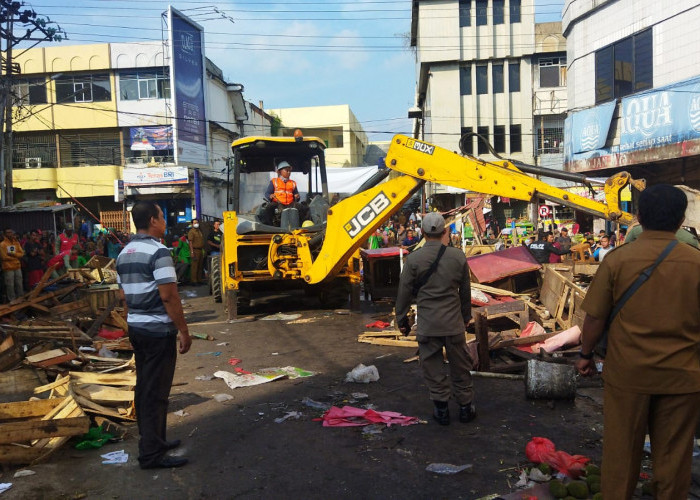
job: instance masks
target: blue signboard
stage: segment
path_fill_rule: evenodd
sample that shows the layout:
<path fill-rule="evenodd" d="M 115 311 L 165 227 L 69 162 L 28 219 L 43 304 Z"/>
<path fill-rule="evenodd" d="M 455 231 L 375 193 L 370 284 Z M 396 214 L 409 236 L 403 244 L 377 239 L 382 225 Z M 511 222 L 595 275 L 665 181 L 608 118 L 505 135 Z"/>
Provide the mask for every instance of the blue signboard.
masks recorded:
<path fill-rule="evenodd" d="M 578 153 L 588 152 L 604 148 L 616 102 L 609 102 L 592 108 L 577 112 L 567 117 L 565 121 L 565 153 L 568 159 Z"/>
<path fill-rule="evenodd" d="M 203 53 L 203 33 L 200 27 L 171 8 L 172 79 L 174 91 L 175 119 L 177 148 L 180 153 L 182 161 L 206 164 L 206 128 Z"/>
<path fill-rule="evenodd" d="M 620 147 L 620 153 L 644 149 L 648 149 L 700 138 L 700 77 L 691 79 L 631 96 L 622 99 Z"/>
<path fill-rule="evenodd" d="M 172 126 L 159 126 L 157 127 L 134 127 L 130 129 L 131 147 L 130 149 L 134 151 L 154 151 L 173 150 L 172 131 Z"/>

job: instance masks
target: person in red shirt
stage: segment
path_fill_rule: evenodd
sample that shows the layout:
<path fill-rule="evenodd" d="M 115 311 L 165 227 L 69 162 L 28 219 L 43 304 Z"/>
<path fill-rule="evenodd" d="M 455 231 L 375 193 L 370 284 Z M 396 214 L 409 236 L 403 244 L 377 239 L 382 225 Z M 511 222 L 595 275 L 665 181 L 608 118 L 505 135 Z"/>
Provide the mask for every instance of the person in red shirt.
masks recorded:
<path fill-rule="evenodd" d="M 64 230 L 59 236 L 59 249 L 58 253 L 64 256 L 64 267 L 68 268 L 70 264 L 69 261 L 69 257 L 71 250 L 75 245 L 79 245 L 79 238 L 78 234 L 74 232 L 73 228 L 71 226 L 67 226 Z"/>

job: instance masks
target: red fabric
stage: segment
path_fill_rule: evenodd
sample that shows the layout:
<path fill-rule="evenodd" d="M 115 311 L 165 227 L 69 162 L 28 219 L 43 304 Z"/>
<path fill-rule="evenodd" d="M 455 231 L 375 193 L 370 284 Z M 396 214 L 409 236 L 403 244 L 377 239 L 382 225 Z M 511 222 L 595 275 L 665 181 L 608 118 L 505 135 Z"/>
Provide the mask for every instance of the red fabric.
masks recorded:
<path fill-rule="evenodd" d="M 538 463 L 545 463 L 560 472 L 570 477 L 576 478 L 583 474 L 585 465 L 591 460 L 583 455 L 571 455 L 563 451 L 556 451 L 554 443 L 548 439 L 539 437 L 534 437 L 526 446 L 526 456 L 531 462 Z"/>
<path fill-rule="evenodd" d="M 371 323 L 365 325 L 366 328 L 382 328 L 380 329 L 386 328 L 390 326 L 390 323 L 385 322 L 378 320 Z"/>
<path fill-rule="evenodd" d="M 554 253 L 550 253 L 549 258 L 549 263 L 561 263 L 562 261 L 561 256 Z M 557 249 L 561 249 L 561 245 L 559 243 L 555 242 L 553 244 Z"/>
<path fill-rule="evenodd" d="M 34 287 L 38 284 L 41 279 L 43 275 L 44 271 L 40 269 L 41 270 L 38 270 L 28 271 L 28 283 L 30 288 Z"/>
<path fill-rule="evenodd" d="M 229 364 L 233 366 L 237 365 L 237 364 L 241 363 L 241 360 L 237 358 L 230 358 L 228 361 Z"/>
<path fill-rule="evenodd" d="M 380 423 L 386 424 L 387 426 L 396 425 L 404 426 L 419 423 L 418 417 L 405 416 L 397 412 L 385 411 L 381 412 L 348 406 L 340 408 L 333 406 L 321 418 L 324 427 L 341 427 L 362 426 Z"/>
<path fill-rule="evenodd" d="M 122 330 L 114 330 L 105 328 L 101 328 L 99 332 L 98 336 L 104 339 L 110 340 L 114 340 L 125 336 L 125 332 Z"/>
<path fill-rule="evenodd" d="M 285 182 L 281 177 L 277 177 L 272 180 L 274 188 L 274 197 L 277 201 L 283 205 L 287 205 L 291 204 L 294 200 L 294 191 L 296 188 L 296 182 L 290 179 Z"/>

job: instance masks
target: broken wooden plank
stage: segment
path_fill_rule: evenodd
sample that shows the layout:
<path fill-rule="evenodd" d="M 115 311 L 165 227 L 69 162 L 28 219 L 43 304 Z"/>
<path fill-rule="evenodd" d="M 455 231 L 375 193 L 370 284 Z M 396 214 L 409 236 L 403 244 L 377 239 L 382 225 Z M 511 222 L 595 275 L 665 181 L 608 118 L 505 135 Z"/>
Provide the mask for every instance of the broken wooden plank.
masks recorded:
<path fill-rule="evenodd" d="M 68 384 L 71 378 L 67 375 L 62 377 L 58 377 L 54 382 L 34 388 L 34 393 L 37 394 L 51 390 L 59 386 Z"/>
<path fill-rule="evenodd" d="M 15 442 L 21 442 L 50 437 L 60 437 L 80 435 L 87 432 L 89 428 L 89 417 L 83 416 L 81 417 L 65 418 L 45 420 L 33 420 L 13 422 L 9 422 L 0 424 L 0 444 L 7 444 Z"/>
<path fill-rule="evenodd" d="M 99 403 L 130 402 L 134 401 L 135 394 L 133 390 L 116 389 L 112 387 L 99 385 L 91 385 L 74 386 L 74 391 L 78 394 L 91 400 Z"/>
<path fill-rule="evenodd" d="M 377 345 L 389 346 L 406 347 L 418 347 L 418 341 L 388 339 L 380 338 L 371 339 L 373 338 L 365 338 L 363 339 L 358 339 L 359 342 L 372 344 Z"/>
<path fill-rule="evenodd" d="M 62 400 L 58 398 L 45 399 L 30 401 L 25 401 L 9 403 L 0 403 L 0 421 L 5 421 L 17 419 L 25 419 L 35 417 L 39 418 L 44 416 L 60 404 Z"/>
<path fill-rule="evenodd" d="M 136 373 L 103 374 L 86 372 L 76 372 L 72 371 L 68 373 L 71 377 L 71 381 L 80 384 L 94 384 L 116 386 L 135 386 L 136 382 Z"/>
<path fill-rule="evenodd" d="M 478 367 L 478 371 L 489 371 L 490 365 L 488 330 L 488 323 L 487 316 L 482 313 L 476 312 L 474 316 L 475 326 L 475 332 L 477 343 L 477 350 L 479 362 Z"/>

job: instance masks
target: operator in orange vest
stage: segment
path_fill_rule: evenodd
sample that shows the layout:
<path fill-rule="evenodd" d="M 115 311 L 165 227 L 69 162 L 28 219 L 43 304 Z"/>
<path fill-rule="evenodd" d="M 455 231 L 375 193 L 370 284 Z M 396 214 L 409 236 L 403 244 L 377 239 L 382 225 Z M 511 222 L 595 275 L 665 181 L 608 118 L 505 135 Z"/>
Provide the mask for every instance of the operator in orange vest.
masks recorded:
<path fill-rule="evenodd" d="M 287 208 L 298 208 L 301 222 L 305 219 L 308 212 L 308 207 L 298 202 L 300 198 L 296 182 L 290 179 L 292 168 L 291 164 L 284 160 L 278 163 L 276 167 L 278 176 L 271 180 L 265 192 L 264 196 L 268 203 L 264 209 L 261 217 L 263 224 L 272 225 L 275 211 L 278 207 L 281 211 Z"/>

